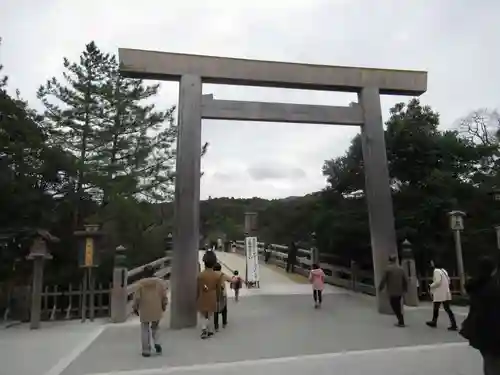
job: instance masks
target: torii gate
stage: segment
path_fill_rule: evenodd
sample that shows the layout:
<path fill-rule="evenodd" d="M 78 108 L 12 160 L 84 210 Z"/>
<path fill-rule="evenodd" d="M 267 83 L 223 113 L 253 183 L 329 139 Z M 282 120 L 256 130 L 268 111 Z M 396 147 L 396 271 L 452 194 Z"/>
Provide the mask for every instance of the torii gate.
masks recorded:
<path fill-rule="evenodd" d="M 128 49 L 119 49 L 120 72 L 125 77 L 171 81 L 179 81 L 179 114 L 175 190 L 175 228 L 173 253 L 171 323 L 172 328 L 192 327 L 197 325 L 196 302 L 196 284 L 199 230 L 200 167 L 201 159 L 201 125 L 203 119 L 305 123 L 361 126 L 362 148 L 365 171 L 365 193 L 368 206 L 375 284 L 378 285 L 390 254 L 397 254 L 397 247 L 380 101 L 380 95 L 398 95 L 419 96 L 427 90 L 427 72 L 332 66 L 263 61 Z M 202 83 L 285 88 L 291 89 L 356 92 L 359 102 L 348 107 L 217 100 L 210 96 L 202 96 Z M 387 300 L 377 291 L 377 305 L 379 313 L 390 313 Z"/>

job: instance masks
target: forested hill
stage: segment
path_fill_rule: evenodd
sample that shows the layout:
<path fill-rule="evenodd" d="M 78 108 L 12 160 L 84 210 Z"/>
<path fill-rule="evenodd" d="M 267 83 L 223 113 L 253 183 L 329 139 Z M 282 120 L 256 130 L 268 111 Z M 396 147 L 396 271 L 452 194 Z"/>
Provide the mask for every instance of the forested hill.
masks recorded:
<path fill-rule="evenodd" d="M 244 235 L 244 212 L 258 212 L 258 233 L 261 240 L 277 243 L 288 243 L 293 239 L 302 241 L 308 239 L 310 234 L 313 230 L 313 212 L 315 205 L 319 204 L 320 192 L 302 197 L 289 197 L 282 199 L 267 200 L 260 198 L 243 199 L 227 198 L 213 198 L 201 202 L 200 213 L 200 229 L 202 234 L 206 236 L 220 236 L 224 234 L 230 239 L 242 239 Z"/>

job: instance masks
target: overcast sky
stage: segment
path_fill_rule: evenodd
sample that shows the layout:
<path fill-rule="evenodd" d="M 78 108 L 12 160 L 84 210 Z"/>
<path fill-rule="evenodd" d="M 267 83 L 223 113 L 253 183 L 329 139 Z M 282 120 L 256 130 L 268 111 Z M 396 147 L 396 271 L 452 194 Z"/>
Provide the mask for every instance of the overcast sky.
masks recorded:
<path fill-rule="evenodd" d="M 101 1 L 37 0 L 0 0 L 0 35 L 3 39 L 0 58 L 10 79 L 10 89 L 18 88 L 33 107 L 39 107 L 35 95 L 36 88 L 48 78 L 61 75 L 63 56 L 76 60 L 88 41 L 94 40 L 101 49 L 114 53 L 120 47 L 271 60 L 325 64 L 425 70 L 429 72 L 428 92 L 421 99 L 442 114 L 442 127 L 447 127 L 470 111 L 482 107 L 497 108 L 500 104 L 500 53 L 498 48 L 500 36 L 500 0 L 262 0 L 143 0 Z M 336 126 L 209 121 L 203 121 L 203 139 L 210 143 L 209 151 L 203 161 L 202 198 L 220 196 L 276 198 L 304 194 L 322 189 L 326 183 L 320 171 L 324 160 L 343 154 L 358 129 Z M 251 100 L 333 105 L 345 105 L 356 99 L 354 95 L 346 94 L 205 85 L 204 92 L 214 94 L 216 99 Z M 177 103 L 177 84 L 164 83 L 158 103 L 167 106 Z M 383 97 L 383 112 L 385 117 L 393 103 L 410 99 L 405 97 Z"/>

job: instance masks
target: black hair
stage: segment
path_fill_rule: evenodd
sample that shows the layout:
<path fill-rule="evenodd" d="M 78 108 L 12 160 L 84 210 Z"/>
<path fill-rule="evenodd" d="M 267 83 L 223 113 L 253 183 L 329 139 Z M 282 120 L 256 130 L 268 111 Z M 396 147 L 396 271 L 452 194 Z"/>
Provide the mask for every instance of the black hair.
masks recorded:
<path fill-rule="evenodd" d="M 146 265 L 143 270 L 144 276 L 147 277 L 153 277 L 155 273 L 155 269 L 150 265 Z"/>
<path fill-rule="evenodd" d="M 233 273 L 233 275 L 238 276 L 239 275 L 239 271 L 238 270 L 234 270 Z"/>
<path fill-rule="evenodd" d="M 221 264 L 217 262 L 213 267 L 213 270 L 217 271 L 221 271 L 222 269 L 222 268 Z"/>
<path fill-rule="evenodd" d="M 319 265 L 315 263 L 313 264 L 312 265 L 312 269 L 319 269 Z"/>
<path fill-rule="evenodd" d="M 443 265 L 442 261 L 438 260 L 433 260 L 434 268 L 439 269 L 445 268 L 443 266 Z M 431 265 L 432 267 L 432 264 Z"/>
<path fill-rule="evenodd" d="M 391 255 L 390 255 L 388 259 L 390 261 L 388 262 L 395 263 L 396 263 L 397 259 L 397 256 L 393 254 Z"/>
<path fill-rule="evenodd" d="M 213 269 L 216 263 L 217 263 L 217 259 L 215 253 L 211 251 L 207 251 L 204 255 L 203 260 L 205 266 L 206 267 L 204 268 Z"/>

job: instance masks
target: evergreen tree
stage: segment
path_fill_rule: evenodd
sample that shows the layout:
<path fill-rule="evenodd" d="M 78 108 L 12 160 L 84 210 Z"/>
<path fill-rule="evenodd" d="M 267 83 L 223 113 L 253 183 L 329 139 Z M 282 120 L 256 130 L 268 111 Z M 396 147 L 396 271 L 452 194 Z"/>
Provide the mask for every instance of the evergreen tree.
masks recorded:
<path fill-rule="evenodd" d="M 116 196 L 129 197 L 157 201 L 163 201 L 170 197 L 173 178 L 173 170 L 175 159 L 174 145 L 177 133 L 173 117 L 175 106 L 165 111 L 157 111 L 153 104 L 148 103 L 148 99 L 152 98 L 158 94 L 159 85 L 145 85 L 142 80 L 125 78 L 121 77 L 118 64 L 113 56 L 111 63 L 108 78 L 101 92 L 101 98 L 103 102 L 103 120 L 97 134 L 99 152 L 95 155 L 94 161 L 98 166 L 100 184 L 103 189 L 103 203 L 107 203 Z"/>
<path fill-rule="evenodd" d="M 84 51 L 80 57 L 79 63 L 71 62 L 65 57 L 63 62 L 65 70 L 63 74 L 65 84 L 54 77 L 41 86 L 38 91 L 38 97 L 45 106 L 46 125 L 51 132 L 51 141 L 74 154 L 77 159 L 77 177 L 74 183 L 75 217 L 75 225 L 81 224 L 82 218 L 80 213 L 83 201 L 87 196 L 87 192 L 95 191 L 96 186 L 93 174 L 94 168 L 92 160 L 97 151 L 96 136 L 97 130 L 101 125 L 103 117 L 101 94 L 103 83 L 107 76 L 109 69 L 111 57 L 98 49 L 94 42 L 87 44 Z"/>

